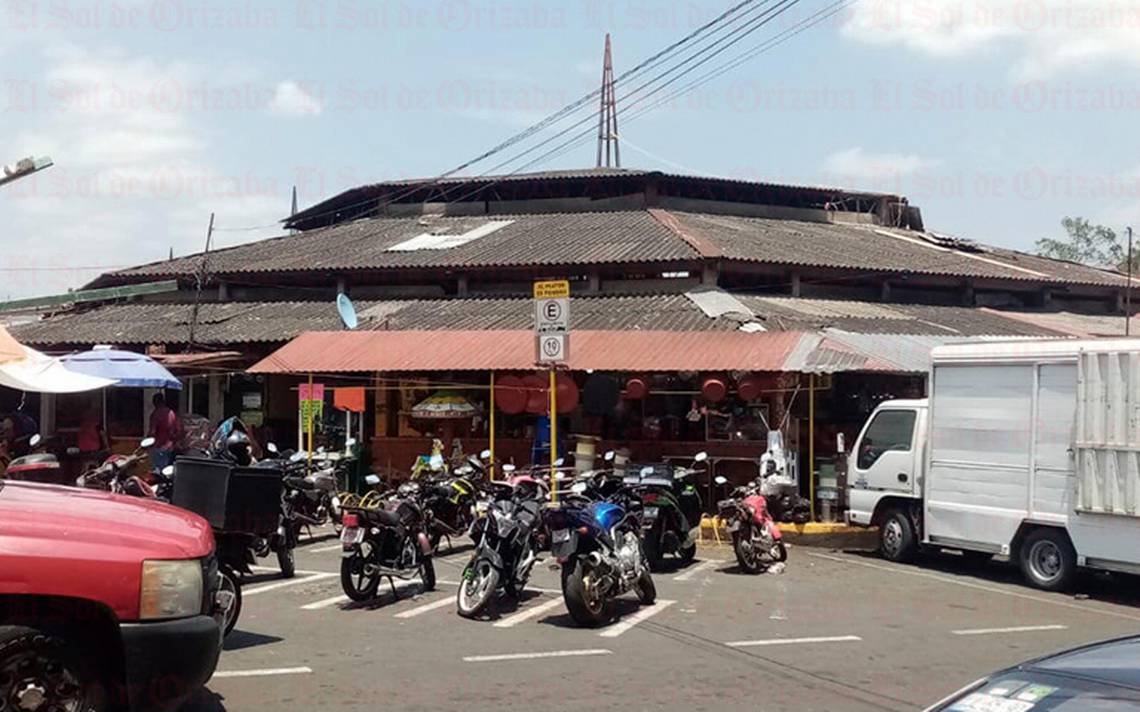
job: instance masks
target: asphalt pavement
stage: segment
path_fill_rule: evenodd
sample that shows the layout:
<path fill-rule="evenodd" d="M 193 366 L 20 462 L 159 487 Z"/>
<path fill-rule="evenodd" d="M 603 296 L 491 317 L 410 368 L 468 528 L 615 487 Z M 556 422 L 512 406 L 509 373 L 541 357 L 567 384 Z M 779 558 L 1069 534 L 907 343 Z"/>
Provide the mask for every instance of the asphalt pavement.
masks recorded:
<path fill-rule="evenodd" d="M 418 582 L 398 584 L 395 598 L 386 585 L 375 603 L 350 604 L 339 590 L 339 545 L 331 536 L 319 536 L 301 545 L 297 578 L 283 582 L 269 565 L 245 583 L 245 605 L 236 631 L 229 637 L 214 680 L 183 712 L 262 710 L 499 710 L 503 709 L 686 710 L 729 707 L 752 710 L 917 710 L 996 669 L 1065 647 L 1140 632 L 1140 587 L 1134 578 L 1085 577 L 1077 594 L 1048 594 L 1025 587 L 1008 564 L 971 565 L 948 554 L 913 565 L 890 564 L 867 553 L 793 547 L 784 573 L 749 576 L 738 571 L 730 548 L 702 547 L 695 562 L 655 576 L 659 600 L 651 607 L 640 606 L 631 594 L 623 599 L 618 620 L 600 630 L 575 628 L 562 603 L 558 571 L 547 561 L 539 565 L 522 601 L 501 599 L 488 620 L 466 621 L 454 612 L 457 583 L 470 549 L 447 550 L 436 560 L 437 590 L 423 593 Z"/>

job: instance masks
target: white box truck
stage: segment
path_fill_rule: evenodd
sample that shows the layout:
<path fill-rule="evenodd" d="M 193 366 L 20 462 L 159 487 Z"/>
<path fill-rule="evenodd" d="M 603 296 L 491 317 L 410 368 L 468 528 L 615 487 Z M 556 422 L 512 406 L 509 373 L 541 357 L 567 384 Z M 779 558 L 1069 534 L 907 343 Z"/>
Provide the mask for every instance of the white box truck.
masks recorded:
<path fill-rule="evenodd" d="M 1029 341 L 945 346 L 933 350 L 929 400 L 890 401 L 880 404 L 865 425 L 849 457 L 849 523 L 880 528 L 880 553 L 890 560 L 908 560 L 922 547 L 957 549 L 972 557 L 1003 555 L 1018 563 L 1030 584 L 1050 591 L 1066 588 L 1079 567 L 1140 574 L 1140 339 Z"/>

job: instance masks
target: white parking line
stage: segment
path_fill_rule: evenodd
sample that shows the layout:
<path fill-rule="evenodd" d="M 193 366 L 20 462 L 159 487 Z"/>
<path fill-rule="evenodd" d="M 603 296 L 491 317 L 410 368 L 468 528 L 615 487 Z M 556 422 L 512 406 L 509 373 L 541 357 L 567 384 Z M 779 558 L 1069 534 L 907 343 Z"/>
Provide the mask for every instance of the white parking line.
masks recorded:
<path fill-rule="evenodd" d="M 1086 605 L 1081 605 L 989 586 L 917 570 L 911 570 L 904 566 L 885 565 L 855 560 L 850 558 L 818 553 L 807 553 L 808 556 L 878 570 L 924 578 L 1012 597 L 1043 603 L 1065 608 L 1135 621 L 1140 621 L 1140 616 L 1131 615 L 1124 613 Z"/>
<path fill-rule="evenodd" d="M 1047 631 L 1067 630 L 1069 626 L 1053 624 L 1054 625 L 1045 625 L 1013 627 L 978 629 L 954 630 L 952 633 L 959 636 L 969 636 L 993 634 L 1013 633 Z"/>
<path fill-rule="evenodd" d="M 612 651 L 604 649 L 590 649 L 586 650 L 573 650 L 530 653 L 480 656 L 470 656 L 462 658 L 464 662 L 488 662 L 511 661 L 538 659 L 593 656 L 610 655 Z"/>
<path fill-rule="evenodd" d="M 666 608 L 675 603 L 673 600 L 658 600 L 652 605 L 643 607 L 635 613 L 627 617 L 600 633 L 600 637 L 611 638 L 618 637 L 640 623 L 661 612 Z"/>
<path fill-rule="evenodd" d="M 332 597 L 301 606 L 302 610 L 312 611 L 313 610 L 319 610 L 333 606 L 342 603 L 346 603 L 351 600 L 344 594 Z"/>
<path fill-rule="evenodd" d="M 715 567 L 720 562 L 712 561 L 703 561 L 702 563 L 690 568 L 683 573 L 674 577 L 673 580 L 682 582 L 691 580 L 695 575 L 709 570 Z"/>
<path fill-rule="evenodd" d="M 331 578 L 335 578 L 338 574 L 324 573 L 314 573 L 302 578 L 296 578 L 256 587 L 242 591 L 243 598 L 246 597 L 301 584 L 314 582 Z"/>
<path fill-rule="evenodd" d="M 310 674 L 314 671 L 308 667 L 295 667 L 293 668 L 284 668 L 262 669 L 235 671 L 219 671 L 214 673 L 213 679 L 237 678 L 288 675 Z"/>
<path fill-rule="evenodd" d="M 562 598 L 556 598 L 540 605 L 527 609 L 494 623 L 493 626 L 497 628 L 508 628 L 512 627 L 564 605 Z"/>
<path fill-rule="evenodd" d="M 453 597 L 448 596 L 439 600 L 431 602 L 397 614 L 394 617 L 398 619 L 409 619 L 449 605 L 453 605 L 455 601 Z"/>
<path fill-rule="evenodd" d="M 735 648 L 777 646 L 782 645 L 807 644 L 837 643 L 848 642 L 861 642 L 862 638 L 852 635 L 846 636 L 820 637 L 794 638 L 786 638 L 746 641 L 741 641 L 725 643 L 726 646 Z"/>
<path fill-rule="evenodd" d="M 324 575 L 339 576 L 339 572 L 333 572 L 309 570 L 296 569 L 295 573 L 299 575 L 312 575 L 319 574 Z M 250 570 L 254 572 L 279 573 L 280 571 L 279 567 L 271 567 L 256 565 L 250 565 Z"/>
<path fill-rule="evenodd" d="M 338 542 L 337 544 L 313 548 L 309 548 L 307 547 L 300 550 L 302 551 L 316 553 L 324 553 L 336 551 L 343 551 L 343 545 Z"/>

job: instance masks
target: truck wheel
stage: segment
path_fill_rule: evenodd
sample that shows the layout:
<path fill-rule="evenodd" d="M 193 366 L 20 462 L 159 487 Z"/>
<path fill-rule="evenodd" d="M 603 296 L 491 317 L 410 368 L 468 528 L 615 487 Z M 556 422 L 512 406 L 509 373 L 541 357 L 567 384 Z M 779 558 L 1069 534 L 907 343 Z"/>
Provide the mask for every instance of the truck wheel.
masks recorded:
<path fill-rule="evenodd" d="M 1077 570 L 1076 554 L 1065 532 L 1059 529 L 1043 528 L 1030 533 L 1022 543 L 1019 550 L 1020 565 L 1024 576 L 1030 584 L 1043 590 L 1058 591 L 1066 589 L 1072 582 Z"/>
<path fill-rule="evenodd" d="M 880 529 L 880 552 L 884 558 L 896 562 L 904 562 L 913 558 L 916 548 L 916 535 L 910 519 L 904 511 L 895 509 L 888 512 Z"/>
<path fill-rule="evenodd" d="M 91 662 L 76 654 L 77 646 L 66 640 L 34 628 L 22 626 L 2 626 L 0 630 L 0 709 L 25 710 L 57 710 L 70 709 L 99 712 L 106 710 L 106 691 Z"/>

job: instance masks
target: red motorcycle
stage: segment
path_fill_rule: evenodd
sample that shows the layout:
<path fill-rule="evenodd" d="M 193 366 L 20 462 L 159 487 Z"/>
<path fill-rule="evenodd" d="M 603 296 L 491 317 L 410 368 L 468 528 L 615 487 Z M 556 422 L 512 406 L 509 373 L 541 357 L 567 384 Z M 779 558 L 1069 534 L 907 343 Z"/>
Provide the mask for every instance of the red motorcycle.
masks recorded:
<path fill-rule="evenodd" d="M 734 490 L 731 498 L 718 502 L 718 512 L 732 537 L 734 550 L 740 566 L 746 573 L 755 574 L 764 571 L 772 564 L 786 561 L 787 553 L 780 529 L 768 510 L 767 500 L 761 492 L 761 482 L 757 480 Z M 723 477 L 716 477 L 717 485 L 724 485 L 728 481 Z"/>
<path fill-rule="evenodd" d="M 155 444 L 154 438 L 147 438 L 141 442 L 139 448 L 130 455 L 112 454 L 100 465 L 84 472 L 76 481 L 76 486 L 151 499 L 158 498 L 158 493 L 153 485 L 134 472 L 136 464 L 147 458 L 147 449 Z"/>

